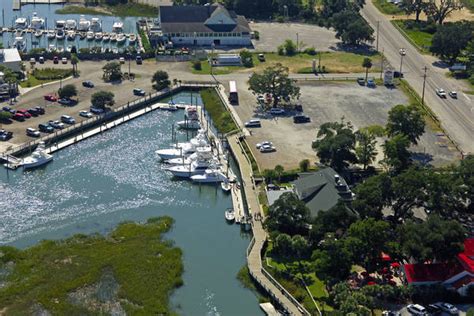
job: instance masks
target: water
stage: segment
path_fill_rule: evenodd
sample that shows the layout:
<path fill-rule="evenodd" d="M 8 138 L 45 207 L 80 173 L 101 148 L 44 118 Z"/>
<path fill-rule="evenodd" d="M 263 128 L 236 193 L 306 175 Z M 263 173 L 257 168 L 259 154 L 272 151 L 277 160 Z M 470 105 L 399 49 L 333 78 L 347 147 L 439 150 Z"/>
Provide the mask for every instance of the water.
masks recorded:
<path fill-rule="evenodd" d="M 21 11 L 12 11 L 12 0 L 0 0 L 0 10 L 4 13 L 0 18 L 1 27 L 12 27 L 16 19 L 20 17 L 31 18 L 35 11 L 39 17 L 46 18 L 48 29 L 54 29 L 56 20 L 61 20 L 74 19 L 78 21 L 80 15 L 76 14 L 56 14 L 55 11 L 65 6 L 61 4 L 36 4 L 22 5 Z M 69 41 L 65 40 L 59 41 L 54 40 L 50 41 L 45 35 L 38 39 L 32 34 L 24 34 L 26 40 L 28 49 L 35 47 L 47 48 L 51 45 L 65 48 L 69 45 L 74 45 L 78 48 L 90 48 L 96 46 L 108 48 L 117 47 L 116 43 L 105 43 L 94 41 L 81 40 L 77 36 L 75 41 Z M 89 20 L 93 17 L 101 19 L 103 32 L 111 32 L 113 23 L 121 20 L 124 24 L 123 28 L 125 33 L 133 33 L 138 34 L 136 23 L 139 17 L 121 17 L 97 15 L 85 15 L 85 18 Z M 1 39 L 5 48 L 12 45 L 14 40 L 14 33 L 3 33 Z M 128 41 L 124 44 L 121 48 L 128 46 Z"/>
<path fill-rule="evenodd" d="M 107 233 L 118 223 L 126 220 L 143 221 L 150 217 L 168 215 L 175 219 L 175 228 L 165 236 L 174 241 L 177 246 L 183 249 L 185 272 L 183 276 L 184 286 L 177 290 L 172 298 L 172 304 L 177 312 L 183 315 L 262 315 L 254 294 L 241 286 L 236 278 L 237 271 L 245 264 L 245 253 L 250 237 L 241 233 L 238 225 L 228 225 L 224 218 L 224 210 L 232 204 L 230 196 L 223 193 L 219 186 L 199 186 L 186 181 L 172 181 L 155 157 L 154 150 L 169 145 L 172 122 L 182 119 L 183 111 L 171 112 L 155 111 L 111 130 L 56 153 L 54 161 L 43 168 L 28 172 L 0 170 L 0 244 L 24 247 L 35 244 L 38 240 L 63 238 L 76 233 Z M 174 98 L 175 102 L 190 102 L 189 94 L 184 93 Z M 186 138 L 182 132 L 179 137 Z"/>

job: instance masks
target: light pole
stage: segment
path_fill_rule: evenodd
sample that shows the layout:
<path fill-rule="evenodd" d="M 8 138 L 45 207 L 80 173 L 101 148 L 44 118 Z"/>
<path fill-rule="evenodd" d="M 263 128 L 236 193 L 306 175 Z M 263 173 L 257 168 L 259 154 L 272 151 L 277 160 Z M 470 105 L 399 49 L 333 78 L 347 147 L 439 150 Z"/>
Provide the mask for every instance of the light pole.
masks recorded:
<path fill-rule="evenodd" d="M 406 54 L 406 50 L 405 48 L 401 48 L 399 51 L 400 57 L 401 55 L 400 68 L 400 77 L 402 74 L 402 68 L 403 62 L 403 58 Z"/>
<path fill-rule="evenodd" d="M 424 100 L 425 90 L 425 86 L 427 74 L 426 74 L 428 69 L 426 65 L 423 69 L 424 71 L 423 80 L 422 97 L 422 105 L 424 105 Z"/>
<path fill-rule="evenodd" d="M 299 35 L 300 34 L 296 33 L 296 46 L 297 54 L 299 51 Z"/>
<path fill-rule="evenodd" d="M 128 72 L 129 80 L 131 80 L 131 55 L 132 54 L 128 53 Z"/>
<path fill-rule="evenodd" d="M 376 51 L 380 50 L 378 49 L 379 47 L 379 27 L 380 21 L 377 21 L 376 36 Z"/>

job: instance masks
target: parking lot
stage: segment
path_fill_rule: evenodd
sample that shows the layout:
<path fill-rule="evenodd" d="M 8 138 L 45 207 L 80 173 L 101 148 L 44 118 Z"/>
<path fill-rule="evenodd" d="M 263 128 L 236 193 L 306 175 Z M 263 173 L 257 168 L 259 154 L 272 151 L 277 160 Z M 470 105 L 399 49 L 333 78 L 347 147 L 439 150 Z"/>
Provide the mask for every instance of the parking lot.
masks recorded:
<path fill-rule="evenodd" d="M 398 104 L 406 104 L 408 99 L 401 90 L 389 89 L 383 86 L 372 88 L 361 86 L 354 82 L 311 82 L 300 82 L 301 92 L 300 100 L 304 109 L 304 114 L 311 118 L 311 123 L 297 124 L 293 123 L 293 113 L 277 116 L 261 113 L 257 110 L 255 96 L 241 87 L 245 82 L 241 82 L 240 105 L 235 108 L 244 122 L 252 117 L 259 117 L 262 122 L 262 128 L 252 128 L 252 135 L 247 138 L 262 170 L 274 168 L 278 163 L 287 169 L 297 168 L 300 161 L 306 158 L 316 163 L 316 155 L 311 146 L 316 137 L 320 125 L 326 122 L 343 120 L 351 122 L 355 130 L 367 126 L 376 124 L 385 126 L 390 108 Z M 435 132 L 427 126 L 426 131 L 417 145 L 412 148 L 416 158 L 435 165 L 446 165 L 455 159 L 457 154 L 454 149 L 449 147 L 449 143 L 444 135 Z M 262 141 L 271 141 L 276 148 L 276 153 L 260 153 L 255 146 Z M 379 152 L 378 159 L 383 159 L 382 150 L 379 145 Z"/>

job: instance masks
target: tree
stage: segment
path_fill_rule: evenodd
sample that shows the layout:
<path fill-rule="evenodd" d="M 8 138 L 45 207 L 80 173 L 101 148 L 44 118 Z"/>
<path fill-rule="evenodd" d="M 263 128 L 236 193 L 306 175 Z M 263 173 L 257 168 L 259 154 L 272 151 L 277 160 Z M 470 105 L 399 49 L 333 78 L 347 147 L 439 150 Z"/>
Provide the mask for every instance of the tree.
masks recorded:
<path fill-rule="evenodd" d="M 292 238 L 288 234 L 282 233 L 283 234 L 278 234 L 275 239 L 273 245 L 273 249 L 272 251 L 276 254 L 285 257 L 291 256 L 292 252 Z"/>
<path fill-rule="evenodd" d="M 253 55 L 247 50 L 245 49 L 240 52 L 240 57 L 242 62 L 245 67 L 250 68 L 254 66 L 253 59 Z"/>
<path fill-rule="evenodd" d="M 71 64 L 73 67 L 73 75 L 76 76 L 78 75 L 78 68 L 77 66 L 79 62 L 79 60 L 76 54 L 71 54 Z"/>
<path fill-rule="evenodd" d="M 358 219 L 356 214 L 346 206 L 343 202 L 340 202 L 330 209 L 326 211 L 322 211 L 318 212 L 316 217 L 314 218 L 310 233 L 310 238 L 313 243 L 316 244 L 324 238 L 326 234 L 332 232 L 336 233 L 336 235 L 341 236 L 347 231 L 348 227 Z"/>
<path fill-rule="evenodd" d="M 431 18 L 436 22 L 441 25 L 444 21 L 447 16 L 453 11 L 462 9 L 463 7 L 462 3 L 458 0 L 443 0 L 437 1 L 433 0 L 429 0 L 429 1 L 425 8 L 425 12 L 427 16 Z"/>
<path fill-rule="evenodd" d="M 382 219 L 383 215 L 382 210 L 385 206 L 390 204 L 393 195 L 392 190 L 392 178 L 386 173 L 381 173 L 367 179 L 356 187 L 355 190 L 356 197 L 352 204 L 352 205 L 361 218 L 365 218 L 372 217 L 376 219 Z"/>
<path fill-rule="evenodd" d="M 310 165 L 310 161 L 308 159 L 304 159 L 300 161 L 299 166 L 300 171 L 305 172 L 307 172 L 309 169 Z"/>
<path fill-rule="evenodd" d="M 340 171 L 347 167 L 349 163 L 355 163 L 357 160 L 356 156 L 353 151 L 355 146 L 356 139 L 352 127 L 352 125 L 341 120 L 341 122 L 329 122 L 322 124 L 319 131 L 318 130 L 317 139 L 312 143 L 312 148 L 317 151 L 317 155 L 323 164 L 328 164 L 336 170 Z"/>
<path fill-rule="evenodd" d="M 275 173 L 276 174 L 278 178 L 278 182 L 281 182 L 281 176 L 282 176 L 284 171 L 284 167 L 280 165 L 276 165 L 274 169 Z"/>
<path fill-rule="evenodd" d="M 264 70 L 262 74 L 254 73 L 249 80 L 249 89 L 256 94 L 265 94 L 267 93 L 271 95 L 273 99 L 273 105 L 275 108 L 282 97 L 284 99 L 289 98 L 295 98 L 300 96 L 300 88 L 296 85 L 296 81 L 289 78 L 289 69 L 278 62 L 276 65 L 268 67 Z"/>
<path fill-rule="evenodd" d="M 470 214 L 474 213 L 474 199 L 472 198 L 474 195 L 474 155 L 469 155 L 462 160 L 459 167 L 457 168 L 459 180 L 461 181 L 462 185 L 458 186 L 456 190 L 459 190 L 459 194 L 462 198 L 462 203 L 466 208 L 466 212 Z"/>
<path fill-rule="evenodd" d="M 377 155 L 376 144 L 376 137 L 380 137 L 383 136 L 383 128 L 379 126 L 376 126 L 368 128 L 363 128 L 359 130 L 355 133 L 357 144 L 355 151 L 357 158 L 358 162 L 363 165 L 363 169 L 366 170 L 368 166 L 372 163 Z"/>
<path fill-rule="evenodd" d="M 169 79 L 168 73 L 164 71 L 159 70 L 155 72 L 152 78 L 153 88 L 158 91 L 162 90 L 169 87 L 171 83 Z"/>
<path fill-rule="evenodd" d="M 401 134 L 397 134 L 390 139 L 385 141 L 384 145 L 382 145 L 384 149 L 384 153 L 385 157 L 383 161 L 391 170 L 395 172 L 399 172 L 408 167 L 410 162 L 410 153 L 408 149 L 410 145 L 410 141 L 408 137 Z"/>
<path fill-rule="evenodd" d="M 103 66 L 103 77 L 105 81 L 117 81 L 122 79 L 122 74 L 121 67 L 120 63 L 116 62 L 110 62 Z"/>
<path fill-rule="evenodd" d="M 426 181 L 427 178 L 425 169 L 417 168 L 411 168 L 406 170 L 392 179 L 391 187 L 392 191 L 392 200 L 390 204 L 393 210 L 395 222 L 397 221 L 409 218 L 413 215 L 413 209 L 417 207 L 421 207 L 425 202 L 427 198 Z"/>
<path fill-rule="evenodd" d="M 297 46 L 292 40 L 288 39 L 283 43 L 283 44 L 278 47 L 278 51 L 280 55 L 284 55 L 291 56 L 295 55 L 297 52 Z"/>
<path fill-rule="evenodd" d="M 386 128 L 388 136 L 392 137 L 396 135 L 403 135 L 407 137 L 411 143 L 416 144 L 419 138 L 424 132 L 425 122 L 421 113 L 416 106 L 412 105 L 404 106 L 406 105 L 397 105 L 389 111 L 389 115 L 387 124 Z"/>
<path fill-rule="evenodd" d="M 344 246 L 343 241 L 327 240 L 322 249 L 318 248 L 314 251 L 311 258 L 314 263 L 315 271 L 318 277 L 326 281 L 343 280 L 349 276 L 352 265 L 351 254 Z"/>
<path fill-rule="evenodd" d="M 58 94 L 60 98 L 64 98 L 69 99 L 73 97 L 73 96 L 77 96 L 77 90 L 76 86 L 72 84 L 69 84 L 64 86 L 58 90 Z"/>
<path fill-rule="evenodd" d="M 94 107 L 105 109 L 105 106 L 110 106 L 114 104 L 114 95 L 112 92 L 106 91 L 98 91 L 91 96 L 91 102 Z"/>
<path fill-rule="evenodd" d="M 308 222 L 310 214 L 308 209 L 303 201 L 299 200 L 298 196 L 293 193 L 289 192 L 283 194 L 270 206 L 267 218 L 265 222 L 266 227 L 271 231 L 277 231 L 291 235 L 300 234 L 306 230 L 306 223 Z"/>
<path fill-rule="evenodd" d="M 455 22 L 457 23 L 452 23 L 440 25 L 437 30 L 432 39 L 432 42 L 429 51 L 443 59 L 447 59 L 453 63 L 456 59 L 467 46 L 469 42 L 473 37 L 474 26 L 467 22 Z"/>
<path fill-rule="evenodd" d="M 369 70 L 372 66 L 372 61 L 371 59 L 366 57 L 366 59 L 365 57 L 362 63 L 362 68 L 363 66 L 366 70 L 366 76 L 365 80 L 367 83 L 368 76 L 368 72 Z"/>
<path fill-rule="evenodd" d="M 12 118 L 13 115 L 9 112 L 5 111 L 0 111 L 0 122 L 3 121 L 3 122 L 7 121 Z"/>
<path fill-rule="evenodd" d="M 403 0 L 401 4 L 401 8 L 404 10 L 407 15 L 415 14 L 415 22 L 418 23 L 420 14 L 425 10 L 427 6 L 427 2 L 424 0 Z"/>
<path fill-rule="evenodd" d="M 373 34 L 373 29 L 363 19 L 358 12 L 351 9 L 347 9 L 334 14 L 331 20 L 332 21 L 332 25 L 336 31 L 336 37 L 342 40 L 344 44 L 357 45 L 365 41 L 370 42 L 374 41 Z"/>
<path fill-rule="evenodd" d="M 307 241 L 303 236 L 299 235 L 296 235 L 292 237 L 291 244 L 292 251 L 294 255 L 298 258 L 300 258 L 304 256 L 308 250 L 309 246 Z"/>

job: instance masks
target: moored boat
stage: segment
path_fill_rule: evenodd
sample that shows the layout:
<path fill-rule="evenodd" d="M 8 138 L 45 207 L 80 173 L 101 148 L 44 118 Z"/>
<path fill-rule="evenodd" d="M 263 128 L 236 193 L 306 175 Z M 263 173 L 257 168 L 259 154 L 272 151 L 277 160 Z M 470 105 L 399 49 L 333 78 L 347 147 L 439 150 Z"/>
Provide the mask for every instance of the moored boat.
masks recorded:
<path fill-rule="evenodd" d="M 88 31 L 86 36 L 88 41 L 90 41 L 94 40 L 95 37 L 94 32 L 90 31 Z"/>
<path fill-rule="evenodd" d="M 52 31 L 48 31 L 47 36 L 48 39 L 50 40 L 55 39 L 56 35 L 56 34 L 55 32 L 51 30 Z"/>
<path fill-rule="evenodd" d="M 184 121 L 179 121 L 176 123 L 179 128 L 184 129 L 196 130 L 201 128 L 201 125 L 199 121 L 197 120 L 182 120 Z"/>
<path fill-rule="evenodd" d="M 225 212 L 225 219 L 230 222 L 234 222 L 235 220 L 235 213 L 233 209 L 232 208 L 228 208 Z"/>
<path fill-rule="evenodd" d="M 36 12 L 34 12 L 31 20 L 30 27 L 30 28 L 35 30 L 44 29 L 45 23 L 45 19 L 38 16 Z"/>
<path fill-rule="evenodd" d="M 41 166 L 46 164 L 53 160 L 53 156 L 47 153 L 46 154 L 45 144 L 44 142 L 40 142 L 38 146 L 33 152 L 30 156 L 25 157 L 22 161 L 21 165 L 22 165 L 24 169 L 29 169 Z"/>
<path fill-rule="evenodd" d="M 110 41 L 112 42 L 116 42 L 117 40 L 117 35 L 116 33 L 112 33 L 111 35 L 110 33 Z"/>
<path fill-rule="evenodd" d="M 72 41 L 74 41 L 76 36 L 76 32 L 72 30 L 71 30 L 67 32 L 67 40 Z"/>
<path fill-rule="evenodd" d="M 104 41 L 102 42 L 106 42 L 110 41 L 110 35 L 108 33 L 104 33 L 103 36 L 102 40 Z"/>
<path fill-rule="evenodd" d="M 62 29 L 58 29 L 56 33 L 56 39 L 59 40 L 63 40 L 65 36 L 64 30 Z"/>
<path fill-rule="evenodd" d="M 84 32 L 88 31 L 91 23 L 89 20 L 85 19 L 85 16 L 83 15 L 81 15 L 79 21 L 79 23 L 77 29 L 79 31 Z"/>
<path fill-rule="evenodd" d="M 38 38 L 41 37 L 42 37 L 43 33 L 43 30 L 41 29 L 37 29 L 34 34 L 34 36 Z"/>
<path fill-rule="evenodd" d="M 227 193 L 231 191 L 232 187 L 232 185 L 228 179 L 222 182 L 221 183 L 221 187 L 223 191 Z"/>
<path fill-rule="evenodd" d="M 126 39 L 126 37 L 123 33 L 119 33 L 117 36 L 117 42 L 118 44 L 122 44 L 125 43 Z"/>
<path fill-rule="evenodd" d="M 98 41 L 102 41 L 103 35 L 101 32 L 99 32 L 95 34 L 95 40 Z"/>
<path fill-rule="evenodd" d="M 134 45 L 136 41 L 137 38 L 135 34 L 131 33 L 133 34 L 129 34 L 129 45 Z"/>
<path fill-rule="evenodd" d="M 191 180 L 194 182 L 201 183 L 219 183 L 228 179 L 227 178 L 221 171 L 222 170 L 210 168 L 212 169 L 206 169 L 204 173 L 202 174 L 195 175 L 191 176 Z"/>

